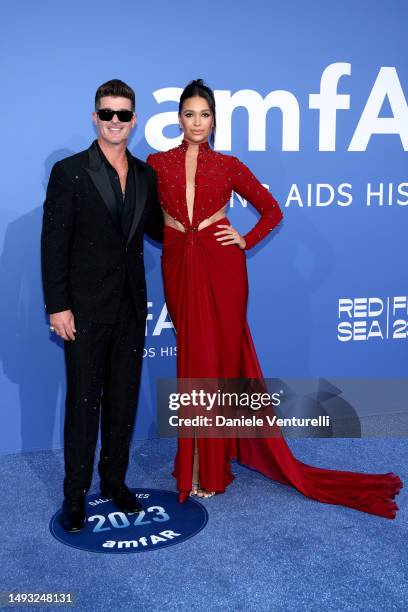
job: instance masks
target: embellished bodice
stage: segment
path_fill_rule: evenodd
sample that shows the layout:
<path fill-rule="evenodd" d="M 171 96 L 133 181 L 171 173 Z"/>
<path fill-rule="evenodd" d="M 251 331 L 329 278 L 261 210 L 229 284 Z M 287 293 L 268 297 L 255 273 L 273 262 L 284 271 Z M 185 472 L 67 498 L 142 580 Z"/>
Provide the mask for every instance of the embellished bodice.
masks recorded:
<path fill-rule="evenodd" d="M 201 222 L 209 218 L 229 203 L 232 191 L 234 191 L 247 200 L 257 209 L 261 216 L 256 225 L 244 237 L 246 241 L 246 249 L 251 248 L 269 233 L 282 219 L 282 213 L 277 202 L 269 192 L 238 158 L 213 151 L 207 142 L 199 145 L 195 178 L 195 189 L 193 215 L 191 223 L 188 214 L 186 195 L 186 181 L 185 160 L 189 142 L 184 139 L 181 145 L 167 151 L 149 155 L 147 162 L 156 171 L 158 182 L 158 196 L 160 204 L 165 211 L 188 230 L 197 230 Z"/>

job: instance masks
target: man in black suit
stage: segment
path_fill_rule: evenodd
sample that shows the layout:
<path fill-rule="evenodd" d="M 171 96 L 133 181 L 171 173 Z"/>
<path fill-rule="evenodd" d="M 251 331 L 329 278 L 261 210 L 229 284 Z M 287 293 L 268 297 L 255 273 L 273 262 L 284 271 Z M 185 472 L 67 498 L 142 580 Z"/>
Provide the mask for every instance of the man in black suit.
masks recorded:
<path fill-rule="evenodd" d="M 83 528 L 85 520 L 85 495 L 90 487 L 101 412 L 101 452 L 98 466 L 103 496 L 112 498 L 113 503 L 123 512 L 141 512 L 142 506 L 124 482 L 129 459 L 129 449 L 135 417 L 144 341 L 147 305 L 143 255 L 143 233 L 161 241 L 163 219 L 156 197 L 156 178 L 153 170 L 143 162 L 132 156 L 126 147 L 129 136 L 136 123 L 134 91 L 122 81 L 112 80 L 99 87 L 96 93 L 93 117 L 98 136 L 89 149 L 57 162 L 52 169 L 44 205 L 42 240 L 42 266 L 46 311 L 50 316 L 50 329 L 64 339 L 67 374 L 67 388 L 64 433 L 64 454 L 65 464 L 64 499 L 60 522 L 66 531 L 78 531 Z"/>

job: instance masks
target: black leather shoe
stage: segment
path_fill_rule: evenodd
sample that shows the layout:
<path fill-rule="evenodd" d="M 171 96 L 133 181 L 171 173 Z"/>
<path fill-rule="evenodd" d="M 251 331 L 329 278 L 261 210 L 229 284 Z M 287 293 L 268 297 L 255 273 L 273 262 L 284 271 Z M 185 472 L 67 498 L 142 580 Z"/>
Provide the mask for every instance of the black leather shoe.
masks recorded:
<path fill-rule="evenodd" d="M 68 532 L 77 532 L 83 530 L 85 523 L 85 497 L 80 497 L 78 498 L 65 498 L 62 507 L 62 513 L 59 519 L 59 521 L 64 530 Z"/>
<path fill-rule="evenodd" d="M 136 497 L 134 493 L 128 489 L 128 488 L 125 484 L 115 485 L 107 485 L 101 484 L 101 493 L 103 497 L 110 498 L 115 506 L 120 510 L 124 512 L 135 513 L 143 512 L 143 507 Z"/>

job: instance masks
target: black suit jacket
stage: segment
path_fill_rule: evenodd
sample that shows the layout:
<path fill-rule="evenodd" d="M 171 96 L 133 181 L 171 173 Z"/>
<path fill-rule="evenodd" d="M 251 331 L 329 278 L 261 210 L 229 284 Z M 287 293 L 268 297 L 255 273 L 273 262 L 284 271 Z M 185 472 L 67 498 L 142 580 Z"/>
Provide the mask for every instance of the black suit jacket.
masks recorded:
<path fill-rule="evenodd" d="M 163 216 L 157 201 L 157 184 L 153 168 L 131 155 L 134 171 L 136 202 L 129 236 L 125 237 L 118 222 L 115 195 L 105 166 L 95 142 L 88 149 L 58 162 L 52 168 L 44 206 L 43 225 L 41 241 L 43 282 L 46 312 L 50 314 L 71 309 L 76 319 L 114 324 L 123 287 L 127 272 L 138 316 L 144 321 L 147 309 L 146 290 L 143 255 L 143 237 L 145 230 L 152 239 L 162 241 Z"/>

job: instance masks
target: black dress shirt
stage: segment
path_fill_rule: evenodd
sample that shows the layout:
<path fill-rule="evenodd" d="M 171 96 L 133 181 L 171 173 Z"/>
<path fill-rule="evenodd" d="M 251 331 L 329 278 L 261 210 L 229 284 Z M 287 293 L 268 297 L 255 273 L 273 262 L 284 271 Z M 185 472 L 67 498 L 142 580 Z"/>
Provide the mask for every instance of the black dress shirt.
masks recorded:
<path fill-rule="evenodd" d="M 125 192 L 122 191 L 119 175 L 114 167 L 110 163 L 104 154 L 97 141 L 97 146 L 102 160 L 106 167 L 111 184 L 116 197 L 117 209 L 117 216 L 119 224 L 121 225 L 124 236 L 128 237 L 134 213 L 136 203 L 135 200 L 135 183 L 133 174 L 134 172 L 133 165 L 129 151 L 126 148 L 126 154 L 128 162 L 128 170 L 125 188 Z"/>

